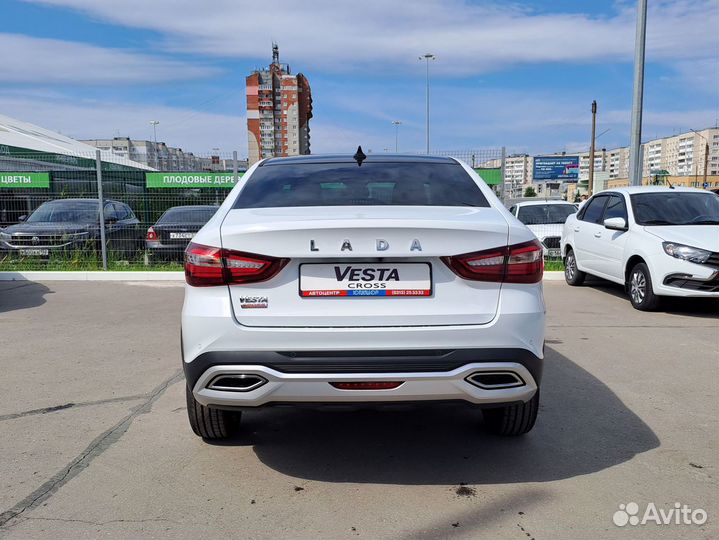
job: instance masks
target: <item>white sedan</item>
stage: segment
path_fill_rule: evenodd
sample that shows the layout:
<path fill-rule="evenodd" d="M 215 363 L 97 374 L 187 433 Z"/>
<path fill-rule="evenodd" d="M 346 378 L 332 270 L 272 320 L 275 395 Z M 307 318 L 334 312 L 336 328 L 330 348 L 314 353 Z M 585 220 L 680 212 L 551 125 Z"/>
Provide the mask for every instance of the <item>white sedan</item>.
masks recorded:
<path fill-rule="evenodd" d="M 719 196 L 711 192 L 690 188 L 663 187 L 635 187 L 619 188 L 598 193 L 588 200 L 578 213 L 568 218 L 564 226 L 561 242 L 561 248 L 565 263 L 565 278 L 569 285 L 581 285 L 587 273 L 624 285 L 634 307 L 640 310 L 657 309 L 661 296 L 702 297 L 719 298 Z"/>
<path fill-rule="evenodd" d="M 186 288 L 182 319 L 182 343 L 189 421 L 195 433 L 207 439 L 228 437 L 234 430 L 241 411 L 279 404 L 364 404 L 460 401 L 482 407 L 486 428 L 503 435 L 520 435 L 531 430 L 537 415 L 543 358 L 545 308 L 542 291 L 542 247 L 530 231 L 507 211 L 473 169 L 449 157 L 365 155 L 359 150 L 355 156 L 303 156 L 264 160 L 250 168 L 212 218 L 193 239 L 186 251 Z"/>
<path fill-rule="evenodd" d="M 543 245 L 545 257 L 559 259 L 561 255 L 560 250 L 560 242 L 563 226 L 567 218 L 578 211 L 577 205 L 569 202 L 557 200 L 535 200 L 518 202 L 508 210 L 531 230 Z"/>

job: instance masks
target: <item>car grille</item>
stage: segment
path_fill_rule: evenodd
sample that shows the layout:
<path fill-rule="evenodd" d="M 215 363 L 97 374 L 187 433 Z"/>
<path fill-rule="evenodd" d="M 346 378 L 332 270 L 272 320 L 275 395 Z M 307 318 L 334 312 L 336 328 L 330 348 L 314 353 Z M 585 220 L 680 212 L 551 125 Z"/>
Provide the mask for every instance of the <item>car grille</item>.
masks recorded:
<path fill-rule="evenodd" d="M 560 247 L 560 237 L 558 236 L 551 236 L 549 237 L 545 237 L 542 242 L 546 248 L 551 249 L 556 249 Z"/>
<path fill-rule="evenodd" d="M 59 246 L 68 243 L 68 240 L 64 240 L 62 235 L 12 235 L 12 236 L 8 243 L 14 247 L 38 247 Z"/>
<path fill-rule="evenodd" d="M 682 276 L 673 276 L 669 275 L 664 281 L 665 285 L 676 287 L 684 289 L 705 292 L 719 292 L 719 275 L 710 280 L 703 280 L 693 279 Z"/>
<path fill-rule="evenodd" d="M 710 266 L 717 268 L 719 268 L 719 252 L 712 252 L 709 258 L 704 264 Z"/>

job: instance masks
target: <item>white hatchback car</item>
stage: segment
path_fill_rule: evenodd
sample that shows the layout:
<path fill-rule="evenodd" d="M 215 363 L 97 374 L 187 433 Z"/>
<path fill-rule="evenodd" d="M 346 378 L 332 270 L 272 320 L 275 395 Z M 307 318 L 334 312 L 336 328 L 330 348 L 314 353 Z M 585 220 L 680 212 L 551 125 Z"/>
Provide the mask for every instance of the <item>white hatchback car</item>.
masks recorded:
<path fill-rule="evenodd" d="M 642 310 L 657 309 L 661 296 L 702 297 L 719 298 L 719 196 L 711 192 L 692 188 L 650 187 L 626 187 L 600 192 L 588 200 L 577 214 L 568 218 L 563 229 L 561 248 L 565 263 L 565 278 L 569 285 L 581 285 L 588 273 L 624 285 L 635 308 Z"/>
<path fill-rule="evenodd" d="M 206 226 L 199 231 L 185 252 L 186 289 L 182 317 L 182 345 L 189 420 L 195 433 L 207 439 L 230 436 L 242 410 L 280 404 L 372 404 L 392 402 L 461 401 L 483 407 L 486 427 L 499 434 L 518 435 L 531 430 L 537 415 L 543 355 L 545 306 L 542 293 L 543 249 L 531 232 L 507 211 L 473 169 L 453 159 L 415 156 L 365 155 L 360 151 L 354 156 L 306 156 L 262 161 L 250 168 Z"/>
<path fill-rule="evenodd" d="M 538 200 L 517 202 L 508 210 L 531 230 L 544 246 L 544 257 L 561 259 L 560 242 L 564 223 L 568 217 L 578 211 L 578 205 L 562 200 Z"/>

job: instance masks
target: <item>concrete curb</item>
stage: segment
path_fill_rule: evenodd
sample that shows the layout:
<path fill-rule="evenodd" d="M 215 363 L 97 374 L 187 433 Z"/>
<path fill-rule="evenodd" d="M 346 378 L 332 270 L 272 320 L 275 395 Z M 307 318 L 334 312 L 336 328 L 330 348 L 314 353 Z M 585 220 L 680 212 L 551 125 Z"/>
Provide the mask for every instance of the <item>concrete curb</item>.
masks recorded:
<path fill-rule="evenodd" d="M 55 271 L 18 271 L 16 272 L 0 272 L 0 281 L 184 281 L 184 273 L 180 271 L 176 272 L 172 271 Z M 544 281 L 558 281 L 564 279 L 564 273 L 559 271 L 544 272 Z"/>
<path fill-rule="evenodd" d="M 564 276 L 564 272 L 562 271 L 545 271 L 543 276 L 543 280 L 546 281 L 561 281 L 565 279 Z"/>
<path fill-rule="evenodd" d="M 109 271 L 105 272 L 101 271 L 19 271 L 15 272 L 0 272 L 0 281 L 121 281 L 184 281 L 184 272 L 178 271 Z"/>

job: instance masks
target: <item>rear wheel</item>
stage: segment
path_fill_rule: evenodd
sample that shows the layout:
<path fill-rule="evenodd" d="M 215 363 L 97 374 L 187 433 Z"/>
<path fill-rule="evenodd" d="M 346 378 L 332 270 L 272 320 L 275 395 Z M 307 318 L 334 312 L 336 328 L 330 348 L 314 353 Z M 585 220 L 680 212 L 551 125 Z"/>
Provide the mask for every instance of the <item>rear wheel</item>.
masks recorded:
<path fill-rule="evenodd" d="M 586 277 L 586 273 L 581 271 L 577 268 L 576 257 L 571 247 L 567 252 L 565 259 L 565 279 L 567 283 L 572 286 L 577 286 L 582 285 Z"/>
<path fill-rule="evenodd" d="M 239 427 L 241 412 L 236 412 L 210 408 L 199 403 L 194 397 L 191 389 L 186 386 L 186 391 L 187 411 L 190 424 L 194 433 L 204 439 L 213 440 L 222 439 L 230 437 L 236 433 Z"/>
<path fill-rule="evenodd" d="M 659 297 L 653 291 L 651 276 L 648 268 L 645 263 L 638 263 L 632 269 L 629 275 L 628 290 L 631 302 L 634 308 L 643 311 L 651 311 L 656 309 L 659 304 Z"/>
<path fill-rule="evenodd" d="M 534 396 L 527 402 L 483 410 L 483 415 L 486 429 L 492 433 L 504 436 L 515 436 L 522 435 L 530 431 L 535 424 L 538 412 L 539 396 L 539 388 Z"/>

